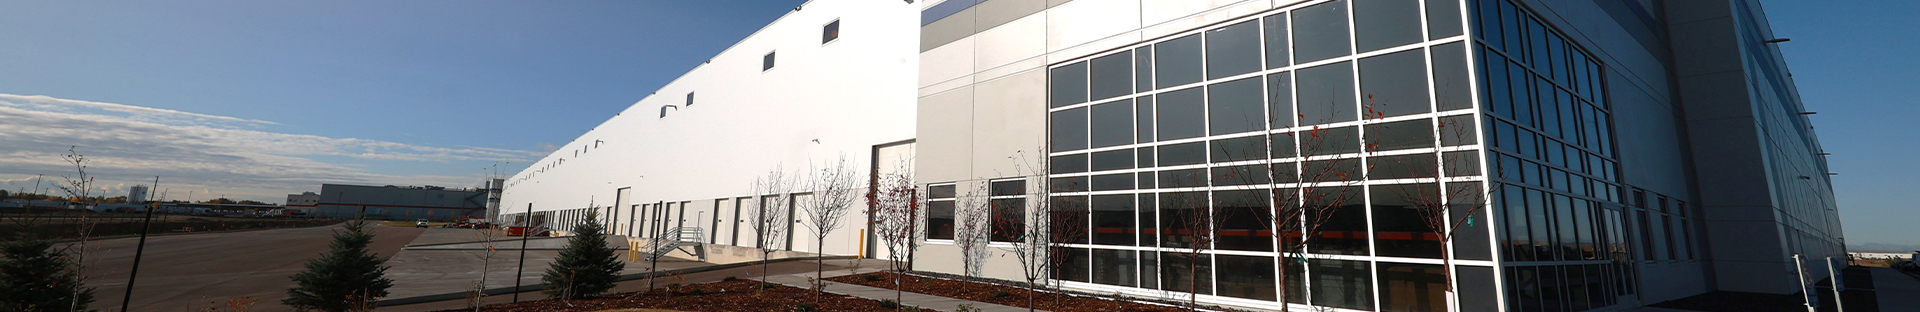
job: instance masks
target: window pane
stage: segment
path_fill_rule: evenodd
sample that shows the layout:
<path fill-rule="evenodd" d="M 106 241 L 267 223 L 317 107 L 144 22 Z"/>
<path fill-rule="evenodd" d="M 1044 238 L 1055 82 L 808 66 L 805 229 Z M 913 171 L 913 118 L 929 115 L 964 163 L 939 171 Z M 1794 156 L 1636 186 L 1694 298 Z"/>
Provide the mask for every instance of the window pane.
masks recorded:
<path fill-rule="evenodd" d="M 1155 117 L 1154 116 L 1154 98 L 1150 96 L 1143 96 L 1135 99 L 1136 105 L 1136 143 L 1142 143 L 1153 142 L 1155 133 L 1154 128 Z"/>
<path fill-rule="evenodd" d="M 1138 271 L 1135 258 L 1136 251 L 1127 250 L 1093 249 L 1092 254 L 1092 279 L 1093 283 L 1132 287 L 1136 285 L 1136 275 Z"/>
<path fill-rule="evenodd" d="M 1264 229 L 1271 227 L 1272 212 L 1269 207 L 1271 195 L 1264 190 L 1242 190 L 1238 191 L 1213 191 L 1213 218 L 1217 230 L 1214 248 L 1224 250 L 1261 251 L 1273 251 L 1272 235 Z"/>
<path fill-rule="evenodd" d="M 1225 274 L 1220 274 L 1218 282 L 1217 295 L 1231 297 L 1270 301 L 1277 300 L 1277 291 L 1274 271 L 1275 266 L 1274 257 L 1241 256 L 1231 255 L 1218 255 L 1215 260 L 1222 272 L 1232 272 Z"/>
<path fill-rule="evenodd" d="M 1025 228 L 1025 199 L 1012 198 L 1010 199 L 995 199 L 990 201 L 993 213 L 992 232 L 990 236 L 991 241 L 998 242 L 1013 242 L 1021 238 Z"/>
<path fill-rule="evenodd" d="M 1374 151 L 1385 151 L 1405 149 L 1434 147 L 1433 127 L 1428 119 L 1417 119 L 1413 120 L 1366 125 L 1365 138 L 1369 148 Z"/>
<path fill-rule="evenodd" d="M 1086 244 L 1089 240 L 1089 201 L 1087 196 L 1058 196 L 1052 198 L 1049 204 L 1047 214 L 1050 233 L 1048 238 L 1052 243 L 1071 244 Z"/>
<path fill-rule="evenodd" d="M 1488 267 L 1466 266 L 1456 266 L 1456 283 L 1460 285 L 1458 293 L 1460 298 L 1459 303 L 1462 311 L 1492 311 L 1497 310 L 1498 298 L 1495 293 L 1496 289 L 1494 286 L 1496 277 L 1492 268 Z"/>
<path fill-rule="evenodd" d="M 1293 11 L 1292 32 L 1295 42 L 1295 55 L 1298 63 L 1306 63 L 1351 54 L 1348 21 L 1347 6 L 1344 0 L 1338 0 L 1311 6 Z"/>
<path fill-rule="evenodd" d="M 1144 92 L 1154 89 L 1153 80 L 1153 50 L 1151 46 L 1144 46 L 1133 50 L 1136 56 L 1134 60 L 1134 66 L 1135 70 L 1134 74 L 1135 88 L 1136 92 Z"/>
<path fill-rule="evenodd" d="M 1357 127 L 1328 128 L 1302 131 L 1296 134 L 1300 139 L 1301 150 L 1303 154 L 1311 156 L 1350 153 L 1357 153 L 1361 151 Z"/>
<path fill-rule="evenodd" d="M 1354 23 L 1354 31 L 1357 35 L 1355 45 L 1361 53 L 1375 50 L 1408 44 L 1420 41 L 1422 36 L 1421 13 L 1418 2 L 1403 0 L 1354 0 L 1353 7 Z"/>
<path fill-rule="evenodd" d="M 1096 191 L 1123 190 L 1134 189 L 1135 180 L 1133 173 L 1124 173 L 1122 174 L 1096 175 L 1091 178 L 1091 190 Z"/>
<path fill-rule="evenodd" d="M 1087 154 L 1074 154 L 1072 155 L 1054 156 L 1049 159 L 1049 172 L 1054 174 L 1087 172 Z"/>
<path fill-rule="evenodd" d="M 1436 99 L 1436 104 L 1441 111 L 1472 108 L 1469 77 L 1468 77 L 1465 52 L 1462 43 L 1451 43 L 1433 47 L 1430 51 L 1432 57 L 1434 92 Z"/>
<path fill-rule="evenodd" d="M 955 202 L 951 201 L 933 201 L 928 203 L 928 239 L 953 239 L 955 220 L 954 216 Z"/>
<path fill-rule="evenodd" d="M 1468 145 L 1477 143 L 1478 134 L 1474 133 L 1475 129 L 1475 122 L 1474 115 L 1457 115 L 1453 116 L 1439 117 L 1439 127 L 1437 133 L 1443 146 L 1453 146 Z"/>
<path fill-rule="evenodd" d="M 1264 165 L 1244 165 L 1240 166 L 1217 167 L 1212 169 L 1212 181 L 1214 185 L 1219 186 L 1264 184 L 1270 182 L 1268 168 Z"/>
<path fill-rule="evenodd" d="M 1011 180 L 1009 181 L 996 181 L 991 183 L 991 188 L 990 192 L 992 196 L 1008 196 L 1025 195 L 1025 180 Z"/>
<path fill-rule="evenodd" d="M 1162 290 L 1207 294 L 1212 294 L 1212 256 L 1205 254 L 1162 252 L 1159 257 L 1162 263 L 1160 274 L 1162 278 Z"/>
<path fill-rule="evenodd" d="M 1440 258 L 1442 254 L 1440 237 L 1427 222 L 1429 217 L 1438 218 L 1442 216 L 1428 214 L 1437 212 L 1441 200 L 1440 193 L 1434 184 L 1398 184 L 1394 185 L 1375 185 L 1370 187 L 1375 244 L 1379 256 L 1434 258 Z"/>
<path fill-rule="evenodd" d="M 1204 106 L 1202 88 L 1191 88 L 1170 92 L 1162 93 L 1157 96 L 1156 115 L 1158 122 L 1158 139 L 1162 141 L 1187 138 L 1198 137 L 1204 134 Z"/>
<path fill-rule="evenodd" d="M 1056 152 L 1085 149 L 1087 145 L 1087 111 L 1086 107 L 1082 107 L 1051 113 L 1050 140 L 1051 151 Z"/>
<path fill-rule="evenodd" d="M 1286 158 L 1296 156 L 1295 143 L 1296 139 L 1293 134 L 1287 133 L 1281 133 L 1268 135 L 1270 146 L 1270 152 L 1273 158 Z"/>
<path fill-rule="evenodd" d="M 1460 0 L 1426 0 L 1426 12 L 1428 27 L 1429 39 L 1436 39 L 1460 35 L 1462 31 L 1460 15 Z"/>
<path fill-rule="evenodd" d="M 1135 150 L 1136 162 L 1137 167 L 1146 168 L 1155 166 L 1155 162 L 1154 147 L 1143 147 Z"/>
<path fill-rule="evenodd" d="M 1197 164 L 1205 162 L 1206 154 L 1205 147 L 1203 142 L 1188 143 L 1160 146 L 1158 149 L 1160 166 L 1175 166 L 1182 165 Z"/>
<path fill-rule="evenodd" d="M 1053 275 L 1062 280 L 1081 282 L 1089 282 L 1090 278 L 1089 274 L 1090 264 L 1089 250 L 1084 248 L 1058 247 L 1053 247 L 1052 253 L 1051 257 L 1058 257 L 1058 266 L 1053 268 Z"/>
<path fill-rule="evenodd" d="M 1130 169 L 1134 167 L 1134 151 L 1130 149 L 1118 150 L 1092 153 L 1092 171 L 1100 171 L 1126 169 Z"/>
<path fill-rule="evenodd" d="M 1093 59 L 1090 63 L 1090 75 L 1091 81 L 1090 86 L 1091 100 L 1097 100 L 1133 93 L 1132 68 L 1133 61 L 1131 51 L 1122 51 L 1122 52 Z"/>
<path fill-rule="evenodd" d="M 1090 186 L 1089 178 L 1085 176 L 1075 177 L 1053 178 L 1048 180 L 1048 189 L 1052 192 L 1083 192 L 1088 190 Z"/>
<path fill-rule="evenodd" d="M 929 186 L 929 198 L 939 199 L 942 198 L 956 198 L 956 185 L 948 184 L 950 185 Z"/>
<path fill-rule="evenodd" d="M 1265 60 L 1269 69 L 1291 65 L 1290 56 L 1291 52 L 1288 31 L 1287 13 L 1281 13 L 1263 18 L 1265 51 Z"/>
<path fill-rule="evenodd" d="M 1251 20 L 1205 32 L 1206 36 L 1206 59 L 1208 79 L 1215 79 L 1261 70 L 1260 33 L 1258 21 Z"/>
<path fill-rule="evenodd" d="M 1201 37 L 1197 34 L 1155 44 L 1156 76 L 1158 89 L 1202 81 L 1202 56 Z"/>
<path fill-rule="evenodd" d="M 1290 72 L 1283 72 L 1267 75 L 1267 91 L 1269 122 L 1273 128 L 1282 128 L 1294 126 L 1296 117 L 1294 111 L 1292 81 L 1292 76 Z"/>
<path fill-rule="evenodd" d="M 1157 228 L 1158 220 L 1157 215 L 1156 196 L 1150 193 L 1138 194 L 1138 221 L 1136 225 L 1139 229 L 1139 235 L 1138 240 L 1139 246 L 1148 247 L 1157 246 Z M 1143 287 L 1151 288 L 1155 284 L 1152 270 L 1144 268 L 1153 268 L 1157 266 L 1153 261 L 1153 253 L 1143 255 Z"/>
<path fill-rule="evenodd" d="M 1164 193 L 1160 194 L 1159 206 L 1160 218 L 1161 247 L 1172 248 L 1189 248 L 1202 241 L 1195 239 L 1196 232 L 1190 231 L 1208 224 L 1208 200 L 1206 192 L 1182 192 L 1180 193 Z"/>
<path fill-rule="evenodd" d="M 1310 189 L 1305 198 L 1307 207 L 1332 207 L 1326 216 L 1317 216 L 1316 209 L 1310 209 L 1308 218 L 1322 218 L 1326 220 L 1320 227 L 1320 237 L 1313 239 L 1309 244 L 1309 252 L 1329 254 L 1369 255 L 1366 208 L 1362 190 L 1358 187 L 1323 187 Z"/>
<path fill-rule="evenodd" d="M 1312 282 L 1312 302 L 1316 305 L 1350 309 L 1373 310 L 1371 267 L 1367 261 L 1356 261 L 1325 259 L 1309 259 Z"/>
<path fill-rule="evenodd" d="M 1448 177 L 1457 177 L 1476 176 L 1480 175 L 1479 159 L 1479 155 L 1477 151 L 1459 151 L 1442 153 L 1443 167 Z"/>
<path fill-rule="evenodd" d="M 1359 63 L 1363 106 L 1368 108 L 1367 114 L 1373 118 L 1399 116 L 1430 112 L 1425 64 L 1425 59 L 1421 50 L 1410 50 L 1361 59 Z"/>
<path fill-rule="evenodd" d="M 1140 282 L 1139 287 L 1147 289 L 1160 289 L 1160 283 L 1158 271 L 1162 269 L 1158 260 L 1160 254 L 1152 251 L 1140 252 Z"/>
<path fill-rule="evenodd" d="M 1091 133 L 1090 146 L 1095 148 L 1131 144 L 1134 140 L 1133 117 L 1135 113 L 1132 102 L 1129 98 L 1114 102 L 1092 105 L 1090 113 Z"/>
<path fill-rule="evenodd" d="M 1354 78 L 1350 62 L 1338 62 L 1297 71 L 1297 84 L 1299 120 L 1301 125 L 1322 124 L 1337 122 L 1352 121 L 1357 119 L 1357 107 L 1355 99 Z"/>
<path fill-rule="evenodd" d="M 1256 76 L 1207 86 L 1209 106 L 1210 133 L 1216 135 L 1266 129 L 1262 99 L 1262 78 Z"/>
<path fill-rule="evenodd" d="M 832 41 L 839 36 L 839 31 L 840 21 L 837 20 L 830 23 L 823 28 L 822 43 L 827 43 Z"/>
<path fill-rule="evenodd" d="M 1451 241 L 1454 249 L 1453 256 L 1457 259 L 1480 260 L 1491 260 L 1491 250 L 1488 242 L 1487 195 L 1483 192 L 1479 182 L 1457 182 L 1447 184 L 1448 192 L 1446 196 L 1449 203 L 1449 223 L 1457 223 L 1459 227 L 1453 228 L 1454 236 Z"/>
<path fill-rule="evenodd" d="M 775 66 L 776 54 L 775 52 L 770 52 L 763 56 L 763 71 L 771 69 Z"/>
<path fill-rule="evenodd" d="M 1087 91 L 1088 85 L 1087 66 L 1085 61 L 1051 69 L 1049 75 L 1051 86 L 1049 90 L 1050 98 L 1049 107 L 1059 107 L 1087 102 Z"/>
<path fill-rule="evenodd" d="M 1266 152 L 1268 148 L 1265 142 L 1265 136 L 1250 136 L 1235 138 L 1210 141 L 1212 157 L 1212 162 L 1226 162 L 1263 159 L 1267 158 Z"/>
<path fill-rule="evenodd" d="M 1181 170 L 1159 171 L 1159 186 L 1163 188 L 1202 187 L 1207 186 L 1207 173 L 1206 169 L 1191 169 L 1187 170 Z"/>
<path fill-rule="evenodd" d="M 1092 197 L 1093 244 L 1132 246 L 1136 244 L 1137 229 L 1133 219 L 1136 214 L 1134 207 L 1134 195 L 1128 194 L 1119 195 L 1101 195 Z"/>
<path fill-rule="evenodd" d="M 1397 312 L 1442 311 L 1447 310 L 1445 295 L 1447 283 L 1443 267 L 1439 265 L 1394 263 L 1382 262 L 1377 265 L 1382 298 L 1380 304 L 1382 312 Z"/>

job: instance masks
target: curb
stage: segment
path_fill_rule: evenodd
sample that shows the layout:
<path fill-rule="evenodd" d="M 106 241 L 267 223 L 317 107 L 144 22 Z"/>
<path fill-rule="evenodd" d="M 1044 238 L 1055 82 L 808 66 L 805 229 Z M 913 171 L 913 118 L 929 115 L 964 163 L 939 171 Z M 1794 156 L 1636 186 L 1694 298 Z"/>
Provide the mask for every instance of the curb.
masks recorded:
<path fill-rule="evenodd" d="M 615 281 L 629 281 L 661 276 L 706 272 L 765 264 L 793 261 L 854 259 L 858 256 L 817 256 L 815 257 L 801 257 L 765 260 L 707 266 L 674 270 L 627 274 L 620 275 Z M 467 298 L 470 292 L 457 292 L 390 299 L 382 299 L 377 301 L 375 306 L 380 307 L 404 305 L 463 299 Z M 537 284 L 492 288 L 486 289 L 482 293 L 489 296 L 541 290 L 545 286 Z"/>

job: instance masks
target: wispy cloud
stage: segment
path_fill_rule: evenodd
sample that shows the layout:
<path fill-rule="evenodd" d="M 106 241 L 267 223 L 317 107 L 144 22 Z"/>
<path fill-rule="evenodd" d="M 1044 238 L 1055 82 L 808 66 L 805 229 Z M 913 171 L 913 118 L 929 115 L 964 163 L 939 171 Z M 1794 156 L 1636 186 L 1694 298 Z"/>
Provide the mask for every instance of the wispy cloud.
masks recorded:
<path fill-rule="evenodd" d="M 467 147 L 453 148 L 416 145 L 366 139 L 269 132 L 261 129 L 278 123 L 266 121 L 127 105 L 36 96 L 0 94 L 0 186 L 12 191 L 32 186 L 33 181 L 21 180 L 37 173 L 48 173 L 50 182 L 59 180 L 57 176 L 74 172 L 60 157 L 71 145 L 94 161 L 89 171 L 114 189 L 124 189 L 126 183 L 147 183 L 156 175 L 163 177 L 162 187 L 175 186 L 256 199 L 282 199 L 285 193 L 316 189 L 319 183 L 428 184 L 459 186 L 477 182 L 477 176 L 443 175 L 399 176 L 366 171 L 366 163 L 392 161 L 437 163 L 499 160 L 521 162 L 539 157 L 544 152 L 491 148 Z M 335 159 L 353 159 L 359 162 L 331 162 L 315 160 L 323 156 Z"/>

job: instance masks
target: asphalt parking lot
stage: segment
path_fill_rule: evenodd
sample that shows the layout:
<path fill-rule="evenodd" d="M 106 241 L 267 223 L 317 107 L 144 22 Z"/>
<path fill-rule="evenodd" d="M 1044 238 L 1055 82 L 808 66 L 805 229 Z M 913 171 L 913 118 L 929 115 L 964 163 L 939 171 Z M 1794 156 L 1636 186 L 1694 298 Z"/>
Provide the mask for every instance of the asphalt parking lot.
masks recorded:
<path fill-rule="evenodd" d="M 293 311 L 279 302 L 293 284 L 288 277 L 302 270 L 304 262 L 325 252 L 332 233 L 341 226 L 155 236 L 148 238 L 130 311 L 169 311 L 202 310 L 212 306 L 225 307 L 228 300 L 241 299 L 257 300 L 251 311 Z M 94 309 L 119 312 L 138 238 L 117 238 L 92 242 L 87 261 L 88 285 L 96 287 Z M 392 256 L 427 229 L 391 226 L 369 226 L 375 237 L 371 249 L 382 256 Z"/>

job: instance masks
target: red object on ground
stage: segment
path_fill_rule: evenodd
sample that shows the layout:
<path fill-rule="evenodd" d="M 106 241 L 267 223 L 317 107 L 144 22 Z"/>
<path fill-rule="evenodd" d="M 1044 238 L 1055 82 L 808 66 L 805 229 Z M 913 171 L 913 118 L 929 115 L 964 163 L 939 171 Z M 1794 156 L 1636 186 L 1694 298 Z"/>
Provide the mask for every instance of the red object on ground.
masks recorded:
<path fill-rule="evenodd" d="M 518 226 L 513 226 L 505 228 L 508 236 L 523 236 L 527 231 L 528 227 Z M 548 230 L 544 228 L 534 228 L 534 232 L 533 235 L 538 236 L 544 236 L 548 234 Z"/>

